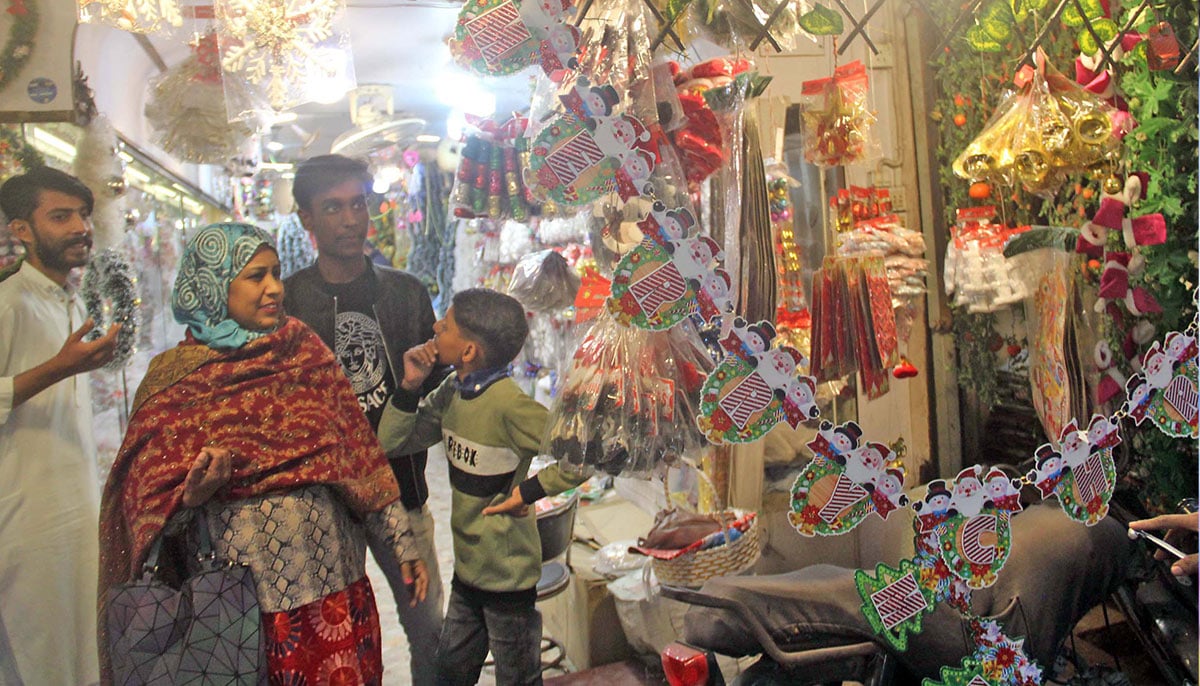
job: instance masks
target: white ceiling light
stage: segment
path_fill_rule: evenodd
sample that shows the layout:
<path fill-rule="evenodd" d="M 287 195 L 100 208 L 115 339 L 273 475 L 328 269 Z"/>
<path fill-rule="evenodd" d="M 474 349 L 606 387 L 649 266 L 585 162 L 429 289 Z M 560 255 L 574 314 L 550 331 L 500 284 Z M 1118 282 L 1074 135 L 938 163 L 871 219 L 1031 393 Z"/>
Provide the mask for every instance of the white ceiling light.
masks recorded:
<path fill-rule="evenodd" d="M 421 134 L 416 137 L 416 141 L 422 143 L 436 143 L 440 141 L 441 137 L 437 135 L 431 134 Z"/>
<path fill-rule="evenodd" d="M 478 79 L 457 71 L 449 70 L 442 73 L 435 88 L 435 93 L 439 101 L 451 107 L 473 115 L 485 117 L 492 115 L 496 109 L 496 96 L 485 88 Z"/>
<path fill-rule="evenodd" d="M 282 151 L 285 147 L 283 143 L 273 140 L 266 143 L 265 146 L 269 151 L 276 152 Z"/>

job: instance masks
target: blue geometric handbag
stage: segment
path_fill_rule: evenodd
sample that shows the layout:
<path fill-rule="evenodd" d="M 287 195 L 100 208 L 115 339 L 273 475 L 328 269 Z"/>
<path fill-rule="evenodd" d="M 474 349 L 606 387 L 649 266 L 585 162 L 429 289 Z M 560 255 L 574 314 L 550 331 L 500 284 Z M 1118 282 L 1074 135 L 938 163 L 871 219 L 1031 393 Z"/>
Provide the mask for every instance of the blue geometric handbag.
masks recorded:
<path fill-rule="evenodd" d="M 107 594 L 105 619 L 114 683 L 120 686 L 228 685 L 253 686 L 266 683 L 266 664 L 261 626 L 261 615 L 250 567 L 215 561 L 205 515 L 201 510 L 194 515 L 198 536 L 198 571 L 184 581 L 178 590 L 155 578 L 163 536 L 154 541 L 140 580 L 113 587 Z"/>

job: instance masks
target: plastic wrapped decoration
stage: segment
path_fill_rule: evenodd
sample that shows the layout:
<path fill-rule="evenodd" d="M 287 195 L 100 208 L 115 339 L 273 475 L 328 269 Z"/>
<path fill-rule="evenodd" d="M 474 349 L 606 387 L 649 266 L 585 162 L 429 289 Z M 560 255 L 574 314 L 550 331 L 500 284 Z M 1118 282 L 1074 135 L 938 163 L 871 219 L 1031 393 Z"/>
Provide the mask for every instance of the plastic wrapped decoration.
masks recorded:
<path fill-rule="evenodd" d="M 995 208 L 991 206 L 960 208 L 957 212 L 957 223 L 952 230 L 952 238 L 948 245 L 944 266 L 944 283 L 947 296 L 954 296 L 954 306 L 967 308 L 971 313 L 986 313 L 1008 308 L 1024 300 L 1027 296 L 1024 283 L 1017 273 L 1016 264 L 1004 256 L 1003 247 L 1010 237 L 1030 227 L 1008 229 L 995 221 Z"/>
<path fill-rule="evenodd" d="M 511 219 L 525 222 L 531 215 L 540 214 L 542 209 L 523 182 L 522 170 L 528 162 L 528 140 L 522 136 L 528 120 L 519 114 L 502 123 L 491 119 L 476 120 L 471 123 L 477 130 L 466 137 L 451 193 L 450 208 L 455 218 L 470 218 Z"/>
<path fill-rule="evenodd" d="M 1018 78 L 1024 81 L 1018 90 L 1002 102 L 983 130 L 953 162 L 955 175 L 973 182 L 988 181 L 1012 186 L 1019 185 L 1034 193 L 1051 196 L 1062 184 L 1067 175 L 1085 171 L 1108 162 L 1119 149 L 1119 131 L 1115 130 L 1113 120 L 1115 109 L 1078 85 L 1046 63 L 1044 53 L 1039 51 L 1034 70 L 1020 72 Z"/>
<path fill-rule="evenodd" d="M 659 106 L 676 98 L 668 77 L 661 89 L 651 66 L 647 22 L 642 4 L 633 0 L 601 0 L 592 4 L 581 27 L 577 69 L 553 77 L 539 76 L 529 116 L 530 163 L 524 178 L 538 200 L 546 199 L 560 206 L 580 206 L 615 194 L 623 204 L 639 196 L 658 198 L 672 207 L 683 203 L 687 193 L 686 179 L 659 121 Z"/>
<path fill-rule="evenodd" d="M 224 85 L 217 54 L 216 33 L 209 32 L 191 44 L 193 54 L 152 81 L 144 113 L 154 131 L 155 143 L 174 156 L 188 162 L 221 164 L 237 154 L 241 146 L 255 132 L 252 123 L 243 120 L 229 121 L 225 100 L 225 89 L 244 89 L 244 83 L 237 78 Z"/>
<path fill-rule="evenodd" d="M 832 77 L 804 82 L 802 86 L 802 119 L 805 160 L 821 167 L 841 166 L 861 162 L 869 153 L 869 135 L 876 116 L 867 107 L 868 75 L 864 65 L 858 60 L 836 68 Z"/>
<path fill-rule="evenodd" d="M 664 458 L 694 454 L 708 445 L 696 427 L 697 405 L 700 387 L 714 365 L 696 331 L 688 321 L 661 333 L 619 325 L 610 314 L 602 310 L 578 347 L 550 412 L 549 427 L 543 451 L 554 456 L 567 469 L 579 470 L 587 466 L 613 475 L 642 476 L 649 474 Z"/>
<path fill-rule="evenodd" d="M 561 253 L 548 249 L 526 255 L 515 265 L 508 287 L 508 294 L 519 300 L 528 312 L 551 313 L 565 309 L 573 304 L 581 283 L 580 278 L 569 265 Z"/>
<path fill-rule="evenodd" d="M 685 69 L 670 61 L 669 66 L 680 103 L 682 119 L 679 126 L 670 131 L 669 136 L 678 151 L 687 181 L 693 188 L 727 162 L 726 140 L 717 117 L 705 94 L 712 89 L 730 86 L 737 75 L 746 72 L 750 67 L 749 61 L 741 58 L 725 57 L 708 60 Z"/>

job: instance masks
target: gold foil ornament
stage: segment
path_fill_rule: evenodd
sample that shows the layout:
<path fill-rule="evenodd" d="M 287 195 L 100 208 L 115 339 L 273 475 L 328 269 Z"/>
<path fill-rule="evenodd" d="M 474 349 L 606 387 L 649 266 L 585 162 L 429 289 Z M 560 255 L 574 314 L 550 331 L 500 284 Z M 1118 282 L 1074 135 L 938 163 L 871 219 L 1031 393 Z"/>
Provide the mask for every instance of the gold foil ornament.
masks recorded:
<path fill-rule="evenodd" d="M 1051 194 L 1072 174 L 1086 172 L 1104 163 L 1120 142 L 1113 134 L 1111 116 L 1113 108 L 1065 77 L 1045 62 L 1044 54 L 1039 51 L 1034 69 L 1021 75 L 1025 80 L 1019 91 L 1001 102 L 988 124 L 954 161 L 952 167 L 956 175 L 972 182 L 991 182 L 1009 185 L 1019 184 L 1034 193 Z"/>

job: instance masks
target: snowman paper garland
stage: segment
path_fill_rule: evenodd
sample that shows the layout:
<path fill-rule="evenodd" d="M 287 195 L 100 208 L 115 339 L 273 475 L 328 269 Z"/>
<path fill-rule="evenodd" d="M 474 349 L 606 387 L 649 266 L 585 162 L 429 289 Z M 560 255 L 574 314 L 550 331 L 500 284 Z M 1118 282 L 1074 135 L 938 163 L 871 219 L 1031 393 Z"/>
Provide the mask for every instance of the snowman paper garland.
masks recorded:
<path fill-rule="evenodd" d="M 1165 339 L 1165 346 L 1155 341 L 1143 357 L 1142 366 L 1143 371 L 1131 377 L 1126 386 L 1128 398 L 1124 406 L 1125 411 L 1139 426 L 1148 419 L 1165 434 L 1174 437 L 1198 438 L 1198 383 L 1197 344 L 1193 329 L 1186 333 L 1170 332 Z"/>
<path fill-rule="evenodd" d="M 494 76 L 512 74 L 534 64 L 540 64 L 551 74 L 574 54 L 578 45 L 578 30 L 566 22 L 574 9 L 572 2 L 559 0 L 476 0 L 464 4 L 458 18 L 454 37 L 450 42 L 451 53 L 459 65 L 483 76 Z"/>
<path fill-rule="evenodd" d="M 814 400 L 815 380 L 798 372 L 808 362 L 799 351 L 789 346 L 771 347 L 777 332 L 769 321 L 761 321 L 749 326 L 741 317 L 733 319 L 729 330 L 721 337 L 720 344 L 728 353 L 708 377 L 701 389 L 700 408 L 697 425 L 712 444 L 747 443 L 758 440 L 783 420 L 795 429 L 802 422 L 820 415 Z"/>
<path fill-rule="evenodd" d="M 905 474 L 904 470 L 886 467 L 895 460 L 895 453 L 884 444 L 860 442 L 862 431 L 856 422 L 847 422 L 836 427 L 827 421 L 821 423 L 817 436 L 808 445 L 816 457 L 800 472 L 791 489 L 791 510 L 788 515 L 789 521 L 800 534 L 808 537 L 838 535 L 854 528 L 873 513 L 884 519 L 893 511 L 908 504 L 907 497 L 901 493 Z"/>
<path fill-rule="evenodd" d="M 1063 428 L 1058 448 L 1048 443 L 1038 447 L 1035 456 L 1035 469 L 1026 475 L 1027 480 L 1037 486 L 1043 498 L 1053 495 L 1057 497 L 1064 512 L 1073 520 L 1093 526 L 1106 516 L 1117 479 L 1112 451 L 1121 441 L 1117 425 L 1102 415 L 1093 415 L 1086 432 L 1080 431 L 1073 420 Z"/>
<path fill-rule="evenodd" d="M 662 203 L 655 203 L 651 212 L 637 224 L 645 237 L 637 247 L 622 257 L 615 268 L 608 308 L 621 324 L 652 330 L 669 329 L 699 311 L 706 321 L 733 308 L 729 298 L 729 275 L 716 266 L 725 254 L 715 242 L 706 236 L 688 236 L 695 223 L 694 215 L 686 208 L 666 209 Z M 716 292 L 706 286 L 714 277 L 726 286 L 722 292 Z"/>

